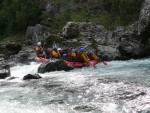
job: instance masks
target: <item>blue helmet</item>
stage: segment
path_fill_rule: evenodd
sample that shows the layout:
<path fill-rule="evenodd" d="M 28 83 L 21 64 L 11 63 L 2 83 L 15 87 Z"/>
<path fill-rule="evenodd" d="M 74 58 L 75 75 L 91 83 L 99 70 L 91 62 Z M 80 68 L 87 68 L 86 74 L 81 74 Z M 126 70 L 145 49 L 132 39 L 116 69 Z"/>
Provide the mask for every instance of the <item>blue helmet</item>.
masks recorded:
<path fill-rule="evenodd" d="M 85 51 L 85 48 L 80 48 L 81 53 L 82 52 Z"/>
<path fill-rule="evenodd" d="M 67 54 L 63 54 L 64 59 L 66 56 L 67 58 Z"/>
<path fill-rule="evenodd" d="M 94 54 L 94 53 L 91 49 L 89 52 L 90 54 Z"/>
<path fill-rule="evenodd" d="M 76 49 L 72 49 L 72 52 L 77 52 L 77 50 Z"/>

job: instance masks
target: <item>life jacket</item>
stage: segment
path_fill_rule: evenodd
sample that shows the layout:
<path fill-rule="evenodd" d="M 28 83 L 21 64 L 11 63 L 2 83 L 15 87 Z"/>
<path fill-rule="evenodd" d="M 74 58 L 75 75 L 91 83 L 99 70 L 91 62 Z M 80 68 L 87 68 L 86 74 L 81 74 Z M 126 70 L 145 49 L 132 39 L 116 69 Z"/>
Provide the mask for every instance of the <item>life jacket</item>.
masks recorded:
<path fill-rule="evenodd" d="M 89 62 L 90 60 L 86 54 L 87 53 L 82 52 L 78 52 L 77 56 L 83 61 L 85 62 Z"/>
<path fill-rule="evenodd" d="M 90 60 L 94 60 L 98 61 L 99 59 L 99 57 L 94 54 L 87 53 L 87 57 L 88 56 Z"/>
<path fill-rule="evenodd" d="M 69 56 L 73 58 L 77 57 L 76 53 L 72 52 L 68 53 L 68 57 Z"/>
<path fill-rule="evenodd" d="M 38 51 L 42 51 L 43 53 L 43 48 L 40 46 L 36 46 L 35 51 L 37 52 Z"/>
<path fill-rule="evenodd" d="M 91 55 L 93 59 L 98 61 L 99 59 L 99 57 L 94 54 Z"/>
<path fill-rule="evenodd" d="M 50 56 L 54 58 L 59 58 L 59 56 L 58 52 L 54 51 L 56 50 L 51 50 L 50 52 Z"/>
<path fill-rule="evenodd" d="M 36 46 L 35 51 L 37 56 L 44 56 L 43 52 L 43 48 L 40 46 Z"/>
<path fill-rule="evenodd" d="M 72 59 L 72 52 L 69 52 L 67 56 L 68 56 L 68 59 Z"/>

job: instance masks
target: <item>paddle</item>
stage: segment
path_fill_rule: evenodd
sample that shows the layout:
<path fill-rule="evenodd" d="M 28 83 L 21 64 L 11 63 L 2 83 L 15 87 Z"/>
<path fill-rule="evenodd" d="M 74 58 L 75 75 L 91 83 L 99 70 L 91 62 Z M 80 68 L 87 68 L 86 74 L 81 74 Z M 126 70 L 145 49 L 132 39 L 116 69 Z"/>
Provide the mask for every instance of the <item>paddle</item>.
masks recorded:
<path fill-rule="evenodd" d="M 101 62 L 105 65 L 107 65 L 109 64 L 105 61 Z"/>

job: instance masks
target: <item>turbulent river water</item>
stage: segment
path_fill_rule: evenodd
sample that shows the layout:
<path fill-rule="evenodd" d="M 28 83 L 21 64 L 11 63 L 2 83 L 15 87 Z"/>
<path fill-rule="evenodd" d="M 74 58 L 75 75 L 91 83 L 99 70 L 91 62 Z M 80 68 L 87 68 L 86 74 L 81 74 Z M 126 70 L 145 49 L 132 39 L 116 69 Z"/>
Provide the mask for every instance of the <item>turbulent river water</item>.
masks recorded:
<path fill-rule="evenodd" d="M 18 78 L 11 80 L 4 79 L 0 81 L 0 113 L 150 113 L 150 58 L 138 60 L 120 61 L 114 61 L 108 62 L 107 66 L 100 64 L 97 65 L 97 69 L 93 69 L 92 67 L 87 67 L 80 69 L 76 69 L 69 72 L 61 71 L 57 71 L 43 74 L 39 74 L 44 78 L 37 80 L 23 81 L 22 79 L 24 75 L 29 74 L 35 74 L 40 64 L 33 62 L 29 65 L 18 65 L 11 68 L 11 75 Z"/>

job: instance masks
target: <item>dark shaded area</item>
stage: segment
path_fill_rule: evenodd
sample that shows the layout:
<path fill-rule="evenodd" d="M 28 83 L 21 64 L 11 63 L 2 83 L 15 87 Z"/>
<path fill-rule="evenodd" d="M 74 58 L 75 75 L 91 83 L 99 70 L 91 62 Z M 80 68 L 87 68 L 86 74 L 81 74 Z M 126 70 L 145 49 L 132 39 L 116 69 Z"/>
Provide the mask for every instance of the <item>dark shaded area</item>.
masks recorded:
<path fill-rule="evenodd" d="M 141 33 L 142 40 L 140 41 L 143 43 L 145 50 L 144 51 L 144 55 L 148 56 L 149 54 L 150 56 L 150 22 L 146 28 L 145 28 L 144 32 Z"/>

